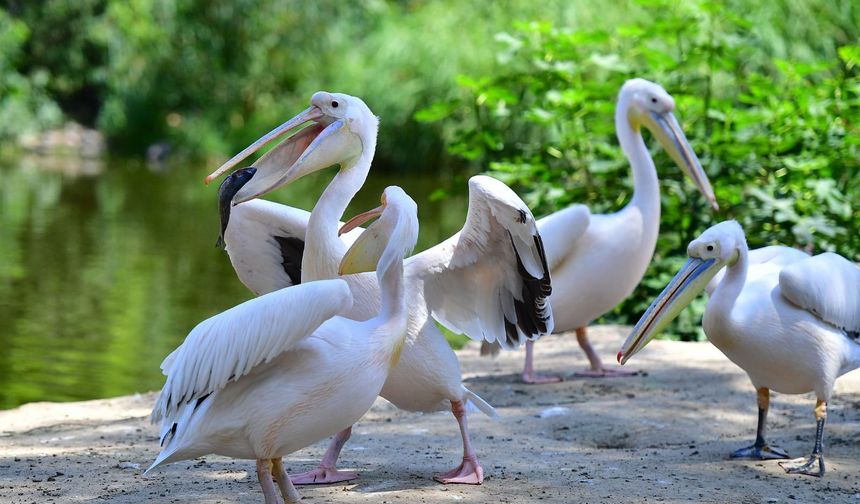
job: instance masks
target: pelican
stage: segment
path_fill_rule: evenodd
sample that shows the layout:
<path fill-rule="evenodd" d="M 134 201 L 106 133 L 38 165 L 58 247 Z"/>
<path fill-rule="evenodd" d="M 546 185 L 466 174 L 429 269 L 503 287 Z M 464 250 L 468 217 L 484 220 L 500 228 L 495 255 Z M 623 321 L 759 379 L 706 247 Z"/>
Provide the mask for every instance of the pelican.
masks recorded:
<path fill-rule="evenodd" d="M 631 294 L 642 278 L 654 253 L 660 223 L 660 190 L 655 166 L 640 132 L 642 125 L 649 129 L 684 173 L 690 177 L 714 208 L 718 208 L 709 180 L 673 113 L 675 106 L 674 99 L 658 84 L 637 78 L 627 81 L 620 90 L 615 115 L 616 132 L 621 148 L 630 162 L 634 187 L 633 198 L 624 208 L 614 214 L 592 215 L 586 205 L 574 205 L 538 220 L 538 231 L 543 238 L 554 289 L 550 300 L 557 334 L 575 329 L 578 342 L 589 360 L 589 369 L 576 375 L 596 377 L 634 374 L 605 367 L 587 337 L 586 328 L 592 321 L 606 313 Z M 534 373 L 533 341 L 527 341 L 522 381 L 529 384 L 558 382 L 562 377 Z M 484 344 L 481 353 L 495 353 L 499 350 Z"/>
<path fill-rule="evenodd" d="M 765 436 L 770 390 L 790 394 L 815 393 L 817 399 L 814 411 L 816 422 L 815 443 L 810 457 L 780 462 L 788 473 L 824 476 L 823 439 L 826 410 L 836 378 L 860 366 L 860 269 L 841 256 L 833 253 L 826 253 L 811 257 L 800 251 L 778 246 L 749 251 L 743 230 L 735 221 L 726 221 L 713 226 L 689 244 L 687 262 L 664 290 L 653 302 L 634 328 L 617 357 L 622 365 L 650 341 L 704 288 L 713 288 L 702 322 L 707 338 L 732 361 L 746 371 L 757 392 L 758 408 L 757 435 L 754 443 L 733 453 L 732 458 L 777 459 L 789 458 L 786 452 L 767 443 Z M 717 273 L 724 269 L 723 277 L 716 278 Z"/>
<path fill-rule="evenodd" d="M 425 412 L 450 409 L 459 425 L 463 446 L 463 460 L 457 467 L 433 478 L 442 483 L 481 484 L 484 473 L 468 435 L 466 404 L 470 402 L 487 415 L 496 416 L 492 407 L 463 385 L 459 361 L 433 320 L 474 339 L 499 343 L 507 349 L 551 331 L 553 323 L 547 300 L 551 290 L 549 272 L 534 218 L 525 204 L 503 183 L 490 177 L 478 176 L 469 180 L 470 204 L 463 230 L 440 244 L 410 258 L 405 264 L 405 285 L 409 315 L 407 344 L 380 394 L 400 409 Z M 282 272 L 284 264 L 301 264 L 301 282 L 335 277 L 338 262 L 360 221 L 352 221 L 338 238 L 339 218 L 368 175 L 376 143 L 378 120 L 362 100 L 346 94 L 319 92 L 313 95 L 310 108 L 262 137 L 206 178 L 211 181 L 269 142 L 288 133 L 295 132 L 255 162 L 256 174 L 232 196 L 234 207 L 224 234 L 226 249 L 241 281 L 251 290 L 258 293 L 283 286 L 294 280 Z M 293 209 L 253 199 L 301 177 L 335 164 L 340 168 L 308 217 Z M 293 477 L 296 484 L 329 483 L 356 478 L 356 473 L 337 471 L 336 461 L 352 430 L 346 429 L 335 437 L 317 469 Z M 349 316 L 362 321 L 377 311 L 378 283 L 372 274 L 348 277 L 347 281 L 355 297 L 362 300 L 354 304 Z M 288 250 L 279 245 L 286 241 L 292 243 Z"/>
<path fill-rule="evenodd" d="M 344 274 L 376 270 L 381 296 L 381 308 L 376 316 L 362 323 L 345 317 L 355 300 L 346 281 L 339 279 L 322 280 L 289 287 L 253 299 L 200 323 L 162 365 L 167 378 L 153 411 L 153 421 L 161 420 L 161 440 L 162 450 L 147 472 L 160 465 L 213 453 L 233 457 L 257 460 L 257 473 L 267 504 L 278 504 L 272 471 L 286 503 L 300 502 L 300 497 L 285 471 L 281 457 L 340 431 L 357 421 L 372 405 L 398 358 L 406 336 L 407 310 L 403 287 L 403 258 L 416 243 L 418 230 L 417 205 L 399 188 L 393 185 L 384 191 L 379 219 L 360 237 L 344 256 L 340 268 Z"/>

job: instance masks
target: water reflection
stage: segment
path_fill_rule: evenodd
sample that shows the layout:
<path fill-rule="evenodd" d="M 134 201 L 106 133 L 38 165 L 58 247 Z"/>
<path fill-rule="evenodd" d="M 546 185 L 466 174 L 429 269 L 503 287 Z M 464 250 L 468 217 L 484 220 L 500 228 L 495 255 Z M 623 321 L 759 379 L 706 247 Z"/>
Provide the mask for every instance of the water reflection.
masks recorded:
<path fill-rule="evenodd" d="M 29 159 L 0 162 L 0 347 L 0 409 L 36 400 L 61 401 L 113 396 L 159 388 L 164 380 L 157 366 L 198 321 L 251 297 L 237 280 L 224 253 L 213 246 L 218 235 L 217 184 L 207 188 L 201 182 L 211 165 L 175 165 L 156 172 L 140 162 Z M 431 178 L 371 175 L 347 214 L 376 206 L 382 189 L 388 184 L 400 184 L 420 205 L 421 232 L 419 249 L 439 242 L 462 226 L 467 202 L 464 194 L 436 203 L 427 199 L 436 188 L 452 184 Z M 310 209 L 333 173 L 329 170 L 273 195 L 273 199 Z"/>

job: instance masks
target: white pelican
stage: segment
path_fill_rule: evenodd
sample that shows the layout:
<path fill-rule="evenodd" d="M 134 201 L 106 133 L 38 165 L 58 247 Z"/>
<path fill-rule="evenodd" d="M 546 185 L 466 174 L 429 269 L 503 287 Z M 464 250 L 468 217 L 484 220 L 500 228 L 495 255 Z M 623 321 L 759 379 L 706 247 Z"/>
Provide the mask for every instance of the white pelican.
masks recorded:
<path fill-rule="evenodd" d="M 384 192 L 381 216 L 344 255 L 341 268 L 345 274 L 376 270 L 382 299 L 378 315 L 362 323 L 343 317 L 356 301 L 344 279 L 321 280 L 286 288 L 250 300 L 200 323 L 161 366 L 168 377 L 153 411 L 153 421 L 162 420 L 161 437 L 162 450 L 148 471 L 162 464 L 197 457 L 210 453 L 257 460 L 257 473 L 267 504 L 277 504 L 272 471 L 286 503 L 300 502 L 299 495 L 287 476 L 280 458 L 350 426 L 360 418 L 372 405 L 399 356 L 406 334 L 407 310 L 403 287 L 403 258 L 416 243 L 418 230 L 417 206 L 399 187 L 389 187 Z"/>
<path fill-rule="evenodd" d="M 586 205 L 574 205 L 538 220 L 538 229 L 543 240 L 553 282 L 553 294 L 550 300 L 557 333 L 575 330 L 578 342 L 590 361 L 590 369 L 576 375 L 583 376 L 598 376 L 633 374 L 605 367 L 587 338 L 586 327 L 595 319 L 606 313 L 631 294 L 642 278 L 654 253 L 660 222 L 660 190 L 655 166 L 640 132 L 641 125 L 648 128 L 676 163 L 694 182 L 714 208 L 718 208 L 708 179 L 673 113 L 675 106 L 673 98 L 658 84 L 639 78 L 627 81 L 620 90 L 615 115 L 616 132 L 621 148 L 629 160 L 633 177 L 634 192 L 631 201 L 621 210 L 613 214 L 592 215 Z M 533 363 L 533 341 L 527 341 L 525 363 L 522 378 L 525 383 L 544 383 L 560 381 L 561 377 L 535 374 Z M 481 353 L 495 353 L 498 349 L 490 349 L 484 344 Z"/>
<path fill-rule="evenodd" d="M 469 180 L 470 206 L 462 232 L 405 262 L 405 279 L 409 310 L 407 345 L 380 394 L 399 408 L 410 411 L 436 411 L 450 408 L 459 425 L 463 444 L 463 461 L 455 468 L 434 478 L 441 483 L 481 484 L 484 473 L 468 435 L 465 405 L 468 400 L 489 416 L 496 415 L 492 407 L 463 386 L 458 359 L 431 318 L 473 338 L 499 342 L 508 349 L 552 330 L 552 319 L 547 302 L 550 291 L 549 273 L 535 221 L 527 207 L 508 187 L 493 178 L 480 176 Z M 254 177 L 235 194 L 233 211 L 224 235 L 226 248 L 241 280 L 253 291 L 261 293 L 288 284 L 290 275 L 276 272 L 285 264 L 297 264 L 301 255 L 301 281 L 333 278 L 346 245 L 338 237 L 339 218 L 368 175 L 376 143 L 377 119 L 360 99 L 348 95 L 319 92 L 312 97 L 311 107 L 260 139 L 206 178 L 209 182 L 267 143 L 304 124 L 312 123 L 257 160 Z M 336 164 L 341 167 L 306 220 L 300 211 L 252 199 L 310 173 Z M 341 448 L 351 434 L 348 428 L 333 440 L 318 469 L 293 477 L 293 483 L 328 483 L 356 478 L 354 473 L 337 471 L 335 466 Z M 374 314 L 378 284 L 372 275 L 348 277 L 350 288 L 363 301 L 355 303 L 349 316 L 362 320 Z M 263 272 L 275 272 L 281 280 L 268 284 L 254 280 L 272 275 Z M 293 244 L 287 252 L 280 244 L 287 239 Z"/>
<path fill-rule="evenodd" d="M 789 394 L 816 393 L 817 400 L 814 412 L 817 424 L 815 444 L 810 457 L 780 463 L 787 472 L 821 476 L 825 473 L 822 442 L 827 406 L 836 378 L 860 366 L 860 269 L 838 254 L 826 253 L 811 257 L 797 250 L 777 246 L 749 251 L 743 230 L 735 221 L 726 221 L 711 227 L 688 245 L 689 260 L 643 315 L 617 355 L 622 365 L 657 334 L 725 267 L 725 275 L 715 284 L 703 318 L 703 328 L 709 340 L 732 361 L 746 371 L 757 391 L 759 413 L 756 439 L 753 445 L 735 451 L 731 457 L 764 459 L 789 458 L 784 451 L 767 444 L 765 434 L 770 390 Z"/>

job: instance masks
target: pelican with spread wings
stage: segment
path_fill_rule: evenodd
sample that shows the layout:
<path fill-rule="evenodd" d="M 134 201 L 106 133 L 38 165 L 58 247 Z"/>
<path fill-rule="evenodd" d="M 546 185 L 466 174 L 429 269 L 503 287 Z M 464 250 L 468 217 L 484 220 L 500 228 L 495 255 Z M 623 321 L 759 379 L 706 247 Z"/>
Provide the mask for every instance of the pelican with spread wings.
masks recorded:
<path fill-rule="evenodd" d="M 503 183 L 490 177 L 478 176 L 469 179 L 470 204 L 463 229 L 447 240 L 410 258 L 405 265 L 405 286 L 409 309 L 408 336 L 401 357 L 380 394 L 402 410 L 427 412 L 450 409 L 458 422 L 463 445 L 463 460 L 457 467 L 434 478 L 441 483 L 481 484 L 484 473 L 468 435 L 465 404 L 471 402 L 487 415 L 496 415 L 492 407 L 463 385 L 459 362 L 433 319 L 476 340 L 497 342 L 508 349 L 552 331 L 553 323 L 548 301 L 551 290 L 549 272 L 536 222 L 527 206 Z M 312 96 L 310 107 L 252 144 L 206 178 L 208 182 L 229 170 L 264 145 L 283 136 L 288 137 L 254 163 L 255 172 L 245 184 L 224 183 L 221 200 L 233 205 L 223 236 L 226 249 L 241 281 L 255 293 L 300 282 L 333 278 L 348 243 L 360 232 L 354 223 L 339 237 L 340 218 L 369 173 L 376 143 L 378 120 L 360 98 L 343 94 L 319 92 Z M 254 198 L 335 164 L 340 167 L 310 214 Z M 318 469 L 293 477 L 296 484 L 328 483 L 356 478 L 355 473 L 338 471 L 335 466 L 340 450 L 352 432 L 347 428 L 333 440 Z M 354 304 L 348 316 L 361 321 L 376 313 L 379 284 L 373 275 L 360 275 L 347 278 L 351 291 L 361 301 Z"/>

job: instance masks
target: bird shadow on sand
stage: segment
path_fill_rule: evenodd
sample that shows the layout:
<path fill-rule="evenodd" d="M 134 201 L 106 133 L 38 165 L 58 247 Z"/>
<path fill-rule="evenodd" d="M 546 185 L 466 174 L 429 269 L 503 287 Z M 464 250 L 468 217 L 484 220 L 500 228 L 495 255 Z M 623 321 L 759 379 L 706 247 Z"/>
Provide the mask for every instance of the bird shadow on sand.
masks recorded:
<path fill-rule="evenodd" d="M 485 473 L 484 486 L 441 486 L 431 476 L 447 471 L 460 462 L 462 446 L 459 431 L 449 411 L 421 414 L 400 411 L 380 402 L 356 426 L 338 465 L 361 473 L 357 481 L 332 485 L 299 487 L 299 492 L 310 502 L 445 502 L 591 502 L 763 502 L 792 495 L 800 502 L 853 502 L 860 485 L 860 379 L 845 378 L 830 402 L 824 441 L 828 474 L 822 479 L 785 474 L 775 461 L 729 460 L 729 453 L 753 442 L 756 424 L 756 394 L 746 375 L 709 345 L 655 342 L 655 351 L 644 350 L 637 365 L 650 373 L 647 377 L 571 380 L 556 384 L 535 386 L 519 383 L 520 356 L 495 362 L 479 358 L 477 348 L 459 353 L 463 369 L 473 373 L 466 385 L 497 408 L 498 420 L 473 412 L 467 417 L 471 438 Z M 58 502 L 105 501 L 120 503 L 159 502 L 239 503 L 263 501 L 252 461 L 210 456 L 169 465 L 143 477 L 142 472 L 158 453 L 158 430 L 120 399 L 102 401 L 105 412 L 96 422 L 68 416 L 73 405 L 52 408 L 37 405 L 7 414 L 21 418 L 16 427 L 8 421 L 0 441 L 0 502 Z M 767 439 L 797 457 L 807 456 L 814 440 L 813 396 L 772 395 Z M 315 468 L 328 444 L 327 439 L 284 459 L 291 474 Z M 569 353 L 546 353 L 542 370 L 573 369 Z M 155 396 L 145 396 L 147 409 Z"/>

